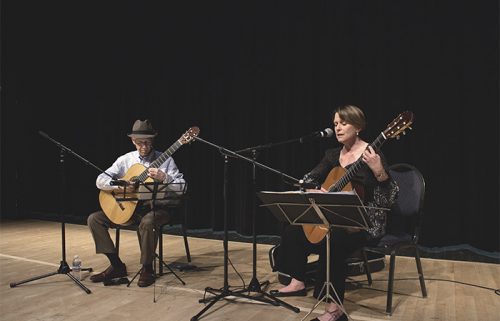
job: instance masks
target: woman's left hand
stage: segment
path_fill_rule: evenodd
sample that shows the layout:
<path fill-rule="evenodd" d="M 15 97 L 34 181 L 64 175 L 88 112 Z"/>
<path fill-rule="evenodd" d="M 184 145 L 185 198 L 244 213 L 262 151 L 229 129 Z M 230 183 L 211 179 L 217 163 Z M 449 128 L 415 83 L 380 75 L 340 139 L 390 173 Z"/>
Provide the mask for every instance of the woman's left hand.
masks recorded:
<path fill-rule="evenodd" d="M 384 170 L 383 169 L 382 163 L 380 157 L 371 146 L 367 146 L 369 147 L 364 151 L 362 155 L 362 159 L 372 171 L 374 173 L 379 173 Z"/>

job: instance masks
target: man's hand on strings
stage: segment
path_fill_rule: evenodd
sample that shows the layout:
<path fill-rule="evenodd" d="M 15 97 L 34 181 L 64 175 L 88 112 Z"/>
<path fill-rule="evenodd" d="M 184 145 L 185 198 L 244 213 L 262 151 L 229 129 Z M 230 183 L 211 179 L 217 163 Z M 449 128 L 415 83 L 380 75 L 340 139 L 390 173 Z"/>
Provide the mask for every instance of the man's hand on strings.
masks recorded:
<path fill-rule="evenodd" d="M 166 175 L 163 171 L 156 168 L 148 168 L 148 176 L 158 181 L 163 181 L 165 180 L 167 176 Z"/>

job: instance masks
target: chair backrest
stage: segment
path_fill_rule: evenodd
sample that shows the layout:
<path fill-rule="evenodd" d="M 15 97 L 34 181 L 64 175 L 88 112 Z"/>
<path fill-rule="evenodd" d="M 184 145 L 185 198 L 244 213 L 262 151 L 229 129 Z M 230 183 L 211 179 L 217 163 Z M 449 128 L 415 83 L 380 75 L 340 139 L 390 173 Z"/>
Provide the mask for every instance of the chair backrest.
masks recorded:
<path fill-rule="evenodd" d="M 412 165 L 404 163 L 400 163 L 389 166 L 390 176 L 396 181 L 399 187 L 399 192 L 395 203 L 391 209 L 388 219 L 388 232 L 393 234 L 404 233 L 412 234 L 413 241 L 418 241 L 419 232 L 422 219 L 425 193 L 425 181 L 420 171 Z"/>

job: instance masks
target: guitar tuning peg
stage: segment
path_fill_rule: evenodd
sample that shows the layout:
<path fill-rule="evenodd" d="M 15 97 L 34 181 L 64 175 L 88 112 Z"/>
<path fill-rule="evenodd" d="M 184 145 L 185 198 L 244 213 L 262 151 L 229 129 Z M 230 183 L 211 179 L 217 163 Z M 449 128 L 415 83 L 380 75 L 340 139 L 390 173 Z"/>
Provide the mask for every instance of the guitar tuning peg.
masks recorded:
<path fill-rule="evenodd" d="M 406 135 L 406 131 L 403 131 L 402 134 L 405 135 Z"/>
<path fill-rule="evenodd" d="M 409 126 L 408 129 L 412 130 L 412 127 Z"/>
<path fill-rule="evenodd" d="M 396 140 L 399 140 L 400 139 L 400 135 L 397 135 L 396 138 Z"/>

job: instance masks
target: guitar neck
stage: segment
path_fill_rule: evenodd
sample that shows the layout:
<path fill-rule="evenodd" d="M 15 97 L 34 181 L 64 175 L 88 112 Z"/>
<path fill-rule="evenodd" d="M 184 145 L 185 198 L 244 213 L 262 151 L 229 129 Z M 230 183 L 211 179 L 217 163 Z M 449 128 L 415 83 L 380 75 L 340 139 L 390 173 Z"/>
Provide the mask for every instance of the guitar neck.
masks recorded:
<path fill-rule="evenodd" d="M 149 167 L 153 168 L 157 168 L 162 164 L 177 150 L 182 146 L 181 142 L 178 140 L 173 144 L 155 160 L 151 163 Z M 148 169 L 145 169 L 137 178 L 138 181 L 143 182 L 148 178 Z"/>
<path fill-rule="evenodd" d="M 350 182 L 353 177 L 365 164 L 362 160 L 362 156 L 361 155 L 345 173 L 329 190 L 329 192 L 338 192 L 342 191 L 345 186 Z M 386 140 L 384 133 L 382 132 L 369 146 L 376 150 L 380 148 Z"/>

